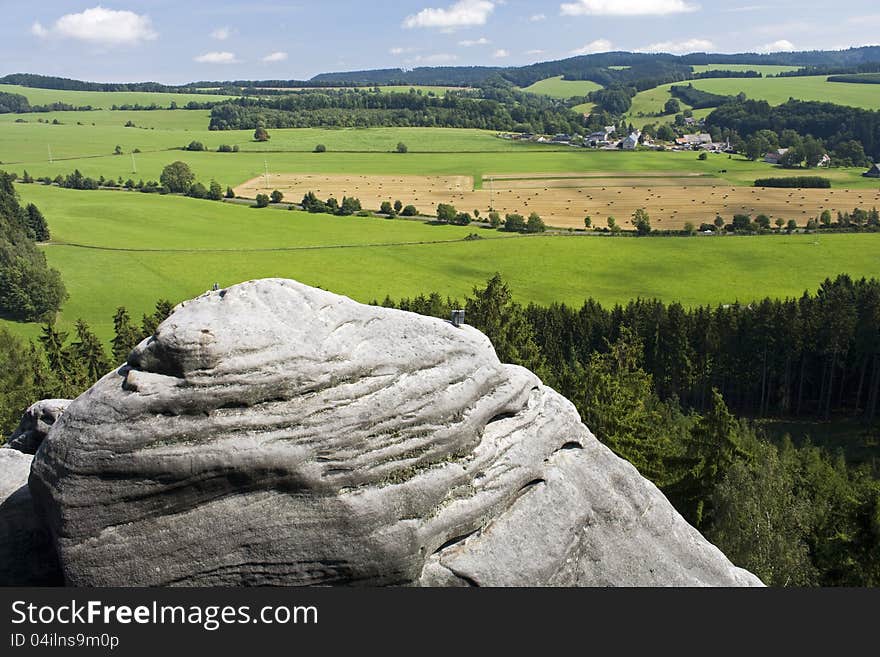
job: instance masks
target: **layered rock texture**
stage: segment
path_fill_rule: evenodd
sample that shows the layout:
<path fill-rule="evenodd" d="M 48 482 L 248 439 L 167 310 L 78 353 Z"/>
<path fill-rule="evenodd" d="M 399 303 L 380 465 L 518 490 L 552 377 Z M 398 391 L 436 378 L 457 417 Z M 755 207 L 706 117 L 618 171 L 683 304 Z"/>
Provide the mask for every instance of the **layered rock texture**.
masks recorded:
<path fill-rule="evenodd" d="M 66 584 L 83 586 L 402 585 L 449 586 L 760 585 L 756 577 L 734 566 L 682 518 L 655 487 L 599 443 L 581 422 L 574 406 L 523 368 L 500 363 L 488 339 L 473 328 L 393 310 L 368 306 L 288 280 L 261 280 L 210 293 L 179 306 L 152 337 L 133 350 L 127 365 L 109 374 L 61 413 L 38 450 L 30 474 L 30 491 L 59 556 Z"/>

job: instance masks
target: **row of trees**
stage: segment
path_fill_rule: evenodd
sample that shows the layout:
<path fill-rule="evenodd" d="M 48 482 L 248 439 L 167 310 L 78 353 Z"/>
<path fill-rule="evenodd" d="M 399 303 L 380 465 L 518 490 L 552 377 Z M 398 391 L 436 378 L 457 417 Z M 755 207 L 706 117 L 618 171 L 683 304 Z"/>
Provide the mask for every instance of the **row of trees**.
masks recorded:
<path fill-rule="evenodd" d="M 11 113 L 44 113 L 60 111 L 91 111 L 93 106 L 75 106 L 61 102 L 56 102 L 43 105 L 31 105 L 28 99 L 24 95 L 5 92 L 0 92 L 0 114 Z"/>
<path fill-rule="evenodd" d="M 320 200 L 313 192 L 308 192 L 304 197 L 301 203 L 303 210 L 312 213 L 334 214 L 340 216 L 350 216 L 362 211 L 362 205 L 359 199 L 352 197 L 343 197 L 341 204 L 336 198 L 331 197 L 324 201 Z"/>
<path fill-rule="evenodd" d="M 545 222 L 536 212 L 532 212 L 527 219 L 521 214 L 515 213 L 507 214 L 503 220 L 497 211 L 492 210 L 488 214 L 487 219 L 490 227 L 503 230 L 507 232 L 534 233 L 540 233 L 546 230 Z M 469 225 L 475 218 L 480 219 L 480 211 L 475 209 L 473 218 L 470 213 L 458 211 L 452 204 L 442 203 L 438 205 L 436 214 L 438 222 L 456 225 Z"/>
<path fill-rule="evenodd" d="M 212 109 L 210 129 L 221 130 L 323 127 L 438 127 L 473 128 L 519 132 L 564 133 L 576 132 L 583 124 L 582 117 L 561 101 L 515 90 L 509 84 L 477 90 L 449 92 L 443 97 L 411 93 L 379 93 L 369 90 L 308 90 L 271 98 L 242 98 L 222 103 Z M 405 152 L 405 148 L 398 147 L 398 152 Z"/>
<path fill-rule="evenodd" d="M 36 181 L 45 184 L 55 184 L 64 188 L 80 190 L 97 190 L 103 188 L 121 188 L 149 193 L 168 194 L 166 193 L 183 194 L 194 198 L 218 201 L 224 198 L 232 198 L 236 197 L 231 187 L 224 188 L 214 179 L 207 187 L 197 180 L 189 165 L 180 160 L 164 167 L 159 181 L 143 180 L 136 182 L 132 179 L 124 180 L 121 176 L 117 179 L 101 177 L 96 179 L 85 175 L 77 169 L 65 176 L 59 175 L 54 178 L 44 177 L 37 178 Z M 26 170 L 20 180 L 24 183 L 31 183 L 35 181 Z M 11 178 L 15 179 L 14 173 Z"/>

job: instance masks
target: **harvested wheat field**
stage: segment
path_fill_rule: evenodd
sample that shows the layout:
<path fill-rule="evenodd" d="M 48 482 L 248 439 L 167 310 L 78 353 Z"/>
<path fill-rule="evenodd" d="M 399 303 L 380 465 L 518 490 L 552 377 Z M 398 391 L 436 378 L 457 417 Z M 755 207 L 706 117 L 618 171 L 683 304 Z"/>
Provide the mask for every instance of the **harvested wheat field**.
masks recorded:
<path fill-rule="evenodd" d="M 264 176 L 251 180 L 235 189 L 237 195 L 251 198 L 278 188 L 287 200 L 298 201 L 310 190 L 321 198 L 351 196 L 358 197 L 366 209 L 378 209 L 382 202 L 400 200 L 404 205 L 413 204 L 424 214 L 433 214 L 438 203 L 451 203 L 460 211 L 473 212 L 476 208 L 484 215 L 491 206 L 502 214 L 538 212 L 549 226 L 583 228 L 585 216 L 591 215 L 593 226 L 604 226 L 611 215 L 625 228 L 636 209 L 645 208 L 655 229 L 681 229 L 687 221 L 698 227 L 701 223 L 712 223 L 718 214 L 728 221 L 736 214 L 766 215 L 773 219 L 795 220 L 802 225 L 826 209 L 833 212 L 880 206 L 880 190 L 822 189 L 789 189 L 738 187 L 723 184 L 712 176 L 650 172 L 625 174 L 530 174 L 523 176 L 498 174 L 484 177 L 481 190 L 474 190 L 472 178 L 464 176 L 377 176 L 290 174 L 270 174 L 268 187 Z"/>

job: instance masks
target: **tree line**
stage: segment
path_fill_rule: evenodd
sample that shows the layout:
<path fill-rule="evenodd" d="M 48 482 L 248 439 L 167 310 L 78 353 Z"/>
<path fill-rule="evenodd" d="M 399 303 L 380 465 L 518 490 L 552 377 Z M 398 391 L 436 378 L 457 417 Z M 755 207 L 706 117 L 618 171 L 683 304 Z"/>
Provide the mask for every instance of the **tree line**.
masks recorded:
<path fill-rule="evenodd" d="M 809 136 L 823 142 L 822 146 L 830 151 L 843 150 L 839 159 L 851 159 L 858 156 L 853 154 L 853 142 L 862 149 L 862 160 L 865 153 L 880 162 L 880 111 L 868 110 L 823 102 L 790 100 L 780 106 L 772 106 L 765 101 L 747 100 L 738 100 L 720 106 L 706 118 L 706 125 L 735 133 L 740 138 L 744 140 L 760 133 L 771 133 L 781 137 L 787 131 L 802 136 Z"/>
<path fill-rule="evenodd" d="M 523 306 L 521 324 L 516 330 L 529 334 L 533 351 L 541 357 L 529 363 L 565 394 L 578 394 L 571 384 L 596 354 L 610 354 L 611 346 L 626 336 L 639 341 L 639 363 L 652 380 L 659 399 L 666 401 L 674 400 L 683 408 L 700 412 L 710 410 L 713 404 L 712 389 L 717 389 L 735 412 L 753 417 L 856 418 L 870 423 L 877 421 L 880 398 L 880 279 L 854 279 L 843 275 L 824 281 L 815 294 L 806 293 L 796 299 L 765 299 L 746 304 L 736 303 L 688 309 L 678 303 L 639 299 L 609 308 L 590 298 L 580 308 L 562 304 Z M 447 305 L 415 300 L 396 307 L 444 317 L 457 302 Z"/>
<path fill-rule="evenodd" d="M 488 87 L 484 90 L 451 92 L 442 97 L 415 93 L 383 93 L 370 90 L 341 90 L 303 91 L 272 98 L 241 98 L 219 104 L 212 108 L 210 130 L 228 130 L 265 128 L 344 127 L 445 127 L 485 129 L 503 131 L 550 133 L 575 132 L 583 126 L 583 118 L 560 101 L 518 91 L 507 85 Z"/>
<path fill-rule="evenodd" d="M 19 94 L 4 92 L 0 92 L 0 114 L 13 113 L 44 113 L 60 111 L 90 111 L 94 108 L 90 105 L 84 106 L 75 106 L 61 102 L 56 102 L 43 105 L 31 105 L 27 97 Z"/>
<path fill-rule="evenodd" d="M 13 185 L 15 179 L 13 175 L 0 171 L 0 314 L 8 318 L 25 321 L 32 321 L 52 314 L 60 308 L 67 295 L 59 272 L 48 266 L 45 256 L 35 243 L 49 240 L 50 236 L 48 227 L 42 213 L 32 204 L 21 206 Z"/>

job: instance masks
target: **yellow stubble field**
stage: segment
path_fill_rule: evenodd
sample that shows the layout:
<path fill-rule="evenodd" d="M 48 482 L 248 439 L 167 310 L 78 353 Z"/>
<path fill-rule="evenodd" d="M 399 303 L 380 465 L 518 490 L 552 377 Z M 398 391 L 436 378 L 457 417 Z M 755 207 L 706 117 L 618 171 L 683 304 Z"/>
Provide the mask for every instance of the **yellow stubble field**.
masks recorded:
<path fill-rule="evenodd" d="M 377 210 L 382 202 L 400 200 L 404 205 L 413 204 L 424 214 L 433 214 L 438 203 L 452 203 L 458 210 L 472 213 L 476 208 L 484 216 L 491 207 L 503 214 L 516 212 L 525 215 L 536 211 L 550 227 L 583 228 L 585 216 L 591 216 L 593 226 L 604 226 L 611 215 L 625 228 L 636 209 L 645 208 L 655 229 L 680 230 L 687 221 L 698 227 L 702 223 L 712 223 L 718 214 L 729 222 L 733 214 L 766 214 L 772 219 L 796 220 L 800 226 L 826 209 L 833 212 L 880 206 L 880 190 L 858 189 L 784 189 L 729 186 L 708 175 L 652 172 L 623 174 L 543 174 L 513 175 L 497 174 L 484 176 L 481 189 L 475 191 L 473 179 L 468 176 L 361 175 L 273 173 L 255 178 L 235 188 L 236 195 L 248 198 L 277 189 L 283 192 L 286 200 L 297 202 L 310 190 L 320 198 L 351 196 L 359 198 L 365 209 Z"/>

